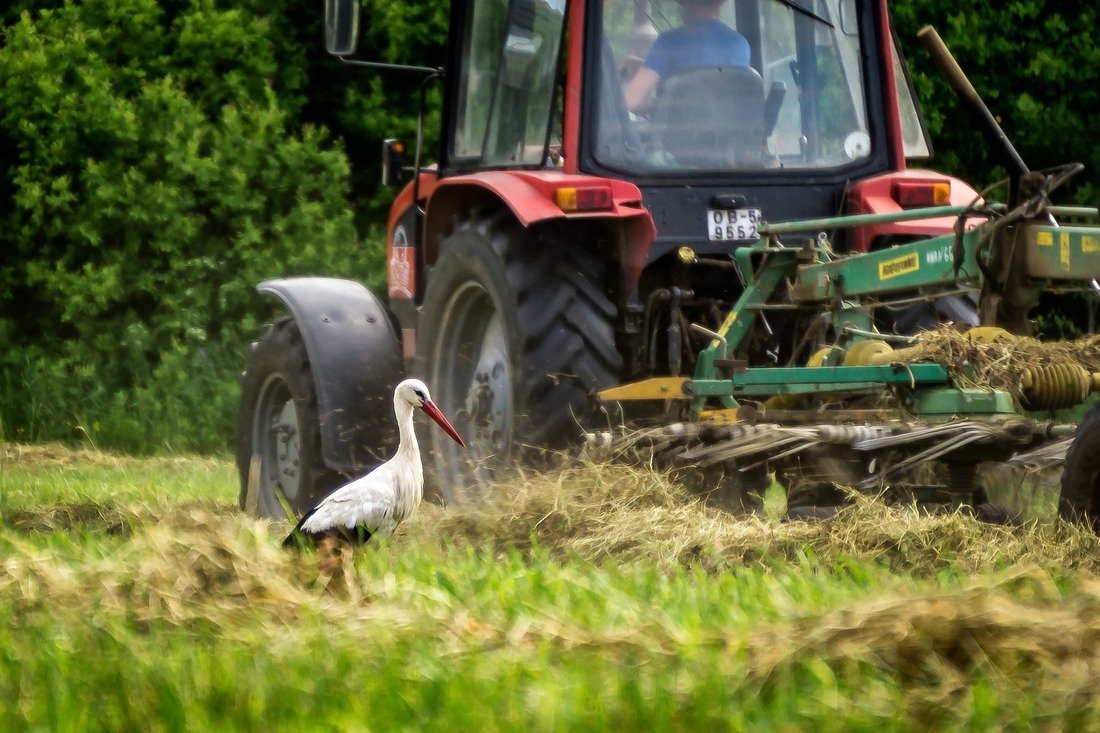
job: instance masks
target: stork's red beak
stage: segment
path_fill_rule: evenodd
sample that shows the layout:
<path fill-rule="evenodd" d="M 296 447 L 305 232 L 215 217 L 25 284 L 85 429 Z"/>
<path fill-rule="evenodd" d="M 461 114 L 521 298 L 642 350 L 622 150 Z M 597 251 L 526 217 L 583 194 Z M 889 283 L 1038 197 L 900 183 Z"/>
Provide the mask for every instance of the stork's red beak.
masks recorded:
<path fill-rule="evenodd" d="M 433 402 L 429 401 L 425 401 L 422 406 L 423 411 L 429 416 L 462 447 L 465 447 L 465 443 L 456 430 Z"/>

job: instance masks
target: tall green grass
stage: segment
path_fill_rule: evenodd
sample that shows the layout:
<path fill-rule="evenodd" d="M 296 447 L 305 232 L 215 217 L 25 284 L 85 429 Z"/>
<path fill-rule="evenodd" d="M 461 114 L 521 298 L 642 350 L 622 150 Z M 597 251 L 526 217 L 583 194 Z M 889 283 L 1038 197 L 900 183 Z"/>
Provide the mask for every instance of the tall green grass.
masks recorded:
<path fill-rule="evenodd" d="M 429 504 L 391 540 L 358 551 L 288 552 L 278 546 L 287 527 L 238 514 L 232 465 L 200 458 L 150 461 L 0 444 L 3 519 L 0 547 L 0 730 L 331 731 L 452 730 L 1088 730 L 1100 725 L 1092 696 L 1100 642 L 1100 588 L 1096 537 L 1053 521 L 1012 528 L 983 525 L 960 513 L 934 516 L 860 501 L 829 522 L 814 524 L 734 517 L 694 502 L 659 474 L 617 466 L 582 466 L 547 475 L 522 475 L 485 506 L 446 510 Z"/>

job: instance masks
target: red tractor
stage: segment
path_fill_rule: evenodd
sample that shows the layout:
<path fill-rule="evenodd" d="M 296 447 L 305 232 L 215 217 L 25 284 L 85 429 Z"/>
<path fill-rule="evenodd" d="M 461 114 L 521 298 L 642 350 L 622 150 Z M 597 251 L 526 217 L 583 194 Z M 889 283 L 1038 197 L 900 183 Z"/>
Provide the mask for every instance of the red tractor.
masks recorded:
<path fill-rule="evenodd" d="M 283 300 L 291 315 L 267 327 L 253 347 L 243 378 L 238 447 L 243 502 L 266 516 L 284 516 L 281 499 L 301 513 L 342 482 L 382 461 L 397 437 L 390 407 L 393 386 L 408 372 L 423 378 L 470 447 L 464 451 L 434 432 L 426 433 L 428 473 L 441 500 L 456 501 L 531 446 L 564 446 L 604 415 L 593 395 L 603 388 L 649 376 L 691 374 L 700 343 L 689 323 L 717 330 L 744 282 L 732 251 L 756 240 L 759 224 L 970 203 L 978 194 L 958 178 L 907 166 L 931 151 L 885 0 L 733 0 L 714 4 L 722 22 L 747 41 L 748 63 L 691 67 L 662 77 L 644 111 L 627 107 L 624 90 L 658 35 L 680 24 L 682 4 L 669 0 L 453 0 L 439 151 L 434 166 L 417 165 L 393 205 L 388 222 L 388 298 L 383 300 L 352 281 L 322 278 L 273 279 L 258 288 Z M 836 249 L 861 252 L 951 232 L 954 217 L 824 231 Z M 905 330 L 932 320 L 976 321 L 973 302 L 966 298 L 907 299 L 908 306 L 876 310 L 881 328 Z M 757 364 L 785 364 L 811 324 L 775 316 L 739 357 Z M 354 52 L 359 0 L 326 0 L 326 44 L 343 61 Z M 404 145 L 387 140 L 384 179 L 402 172 Z"/>

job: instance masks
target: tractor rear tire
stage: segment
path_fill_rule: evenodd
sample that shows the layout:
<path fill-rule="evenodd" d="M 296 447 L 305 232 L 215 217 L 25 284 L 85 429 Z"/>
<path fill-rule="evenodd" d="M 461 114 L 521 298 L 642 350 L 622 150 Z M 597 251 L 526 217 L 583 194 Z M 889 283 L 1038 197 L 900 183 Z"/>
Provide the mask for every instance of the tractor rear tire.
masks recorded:
<path fill-rule="evenodd" d="M 967 296 L 942 296 L 933 303 L 924 303 L 913 305 L 896 312 L 891 312 L 883 309 L 877 314 L 876 325 L 882 332 L 914 335 L 926 330 L 932 330 L 946 323 L 952 323 L 968 327 L 977 326 L 980 322 L 976 304 Z"/>
<path fill-rule="evenodd" d="M 528 448 L 563 448 L 574 442 L 599 414 L 594 392 L 617 383 L 623 362 L 615 344 L 616 308 L 604 290 L 606 264 L 586 245 L 545 230 L 524 230 L 507 210 L 481 211 L 462 221 L 442 245 L 441 256 L 430 273 L 420 319 L 416 373 L 423 375 L 439 407 L 450 418 L 469 445 L 464 451 L 440 431 L 428 428 L 421 432 L 428 447 L 425 471 L 429 489 L 445 503 L 458 503 L 493 484 L 509 461 L 534 455 Z"/>
<path fill-rule="evenodd" d="M 1022 523 L 1023 519 L 1019 513 L 1007 506 L 1001 504 L 987 503 L 973 505 L 972 512 L 973 516 L 979 521 L 990 524 L 1008 526 L 1016 526 Z"/>
<path fill-rule="evenodd" d="M 238 411 L 236 461 L 240 478 L 240 508 L 258 516 L 274 519 L 290 519 L 281 502 L 300 515 L 306 512 L 347 478 L 342 474 L 327 468 L 323 461 L 316 389 L 305 346 L 297 322 L 290 316 L 264 327 L 257 341 L 253 343 L 241 381 L 241 398 Z M 256 494 L 250 502 L 249 490 Z"/>
<path fill-rule="evenodd" d="M 881 307 L 875 311 L 875 325 L 880 332 L 914 335 L 922 331 L 936 328 L 945 323 L 952 323 L 960 325 L 977 326 L 980 322 L 976 297 L 969 295 L 955 295 L 941 297 L 929 302 L 918 303 L 896 310 Z M 872 251 L 880 251 L 894 245 L 907 244 L 920 241 L 925 237 L 893 237 L 872 247 Z M 916 295 L 915 291 L 907 295 Z"/>
<path fill-rule="evenodd" d="M 1100 531 L 1100 403 L 1090 409 L 1078 425 L 1071 445 L 1066 454 L 1061 483 L 1061 494 L 1059 502 L 1059 515 L 1065 520 L 1085 523 L 1095 531 Z"/>

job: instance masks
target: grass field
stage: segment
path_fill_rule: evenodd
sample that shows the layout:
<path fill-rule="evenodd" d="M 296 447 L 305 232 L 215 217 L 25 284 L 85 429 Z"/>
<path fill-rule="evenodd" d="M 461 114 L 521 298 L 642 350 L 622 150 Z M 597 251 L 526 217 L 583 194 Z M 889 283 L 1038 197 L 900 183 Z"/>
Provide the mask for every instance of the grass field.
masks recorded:
<path fill-rule="evenodd" d="M 620 466 L 582 466 L 548 476 L 522 476 L 477 511 L 427 506 L 390 541 L 352 553 L 298 555 L 279 546 L 286 527 L 239 515 L 233 466 L 208 458 L 138 460 L 48 446 L 0 444 L 0 624 L 0 730 L 289 731 L 1059 730 L 1100 730 L 1097 682 L 1100 677 L 1100 543 L 1090 534 L 1048 518 L 1020 527 L 987 526 L 961 514 L 930 516 L 862 501 L 822 524 L 736 518 L 695 503 L 659 474 Z"/>

